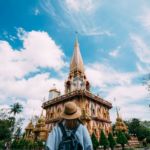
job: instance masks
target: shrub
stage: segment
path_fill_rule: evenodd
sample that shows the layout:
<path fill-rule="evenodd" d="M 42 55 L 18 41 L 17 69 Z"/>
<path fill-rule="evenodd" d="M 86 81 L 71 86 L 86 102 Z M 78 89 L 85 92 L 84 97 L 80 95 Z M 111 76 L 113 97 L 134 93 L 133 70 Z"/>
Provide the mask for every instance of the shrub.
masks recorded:
<path fill-rule="evenodd" d="M 143 146 L 146 147 L 147 147 L 146 141 L 145 143 L 143 140 Z"/>
<path fill-rule="evenodd" d="M 99 143 L 94 133 L 92 133 L 91 139 L 93 146 L 94 150 L 96 150 L 96 149 L 99 145 Z"/>
<path fill-rule="evenodd" d="M 109 143 L 108 139 L 107 139 L 105 134 L 104 134 L 103 130 L 101 130 L 100 141 L 99 140 L 100 145 L 104 146 L 104 150 L 106 150 L 107 145 L 109 145 Z"/>
<path fill-rule="evenodd" d="M 121 144 L 122 148 L 122 150 L 124 150 L 124 144 L 128 143 L 128 141 L 126 137 L 119 128 L 117 135 L 117 137 L 116 142 L 120 144 Z"/>
<path fill-rule="evenodd" d="M 128 133 L 124 133 L 125 137 L 126 135 L 127 140 L 130 140 L 131 138 L 129 134 Z"/>
<path fill-rule="evenodd" d="M 33 146 L 33 141 L 31 140 L 29 144 L 28 142 L 28 146 L 31 147 Z"/>
<path fill-rule="evenodd" d="M 111 150 L 113 150 L 114 146 L 117 145 L 116 141 L 115 141 L 111 132 L 109 132 L 108 138 L 109 144 L 111 148 Z"/>
<path fill-rule="evenodd" d="M 34 145 L 32 146 L 38 146 L 38 143 L 36 142 L 32 144 Z"/>
<path fill-rule="evenodd" d="M 147 137 L 146 142 L 149 143 L 150 143 L 150 137 Z"/>
<path fill-rule="evenodd" d="M 43 140 L 41 140 L 38 144 L 38 146 L 43 146 Z"/>
<path fill-rule="evenodd" d="M 145 139 L 145 136 L 142 134 L 138 136 L 138 140 L 141 141 Z"/>

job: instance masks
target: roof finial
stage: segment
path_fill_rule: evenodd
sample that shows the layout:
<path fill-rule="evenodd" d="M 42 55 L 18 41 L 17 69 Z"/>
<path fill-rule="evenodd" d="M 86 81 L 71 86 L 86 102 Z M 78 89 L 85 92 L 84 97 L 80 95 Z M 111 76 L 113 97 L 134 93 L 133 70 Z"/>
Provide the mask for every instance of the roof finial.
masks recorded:
<path fill-rule="evenodd" d="M 77 31 L 75 32 L 76 34 L 76 41 L 74 45 L 75 47 L 78 46 L 79 46 L 77 38 Z"/>
<path fill-rule="evenodd" d="M 114 97 L 115 105 L 116 105 L 117 117 L 119 117 L 119 115 L 116 103 L 116 99 Z"/>
<path fill-rule="evenodd" d="M 77 30 L 76 33 L 76 43 L 78 43 L 77 38 Z"/>

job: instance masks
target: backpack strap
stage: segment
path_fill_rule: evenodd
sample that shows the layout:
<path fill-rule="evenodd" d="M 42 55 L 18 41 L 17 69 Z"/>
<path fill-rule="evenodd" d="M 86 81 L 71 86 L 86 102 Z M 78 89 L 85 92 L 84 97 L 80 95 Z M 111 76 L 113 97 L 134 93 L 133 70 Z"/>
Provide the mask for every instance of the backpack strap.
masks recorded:
<path fill-rule="evenodd" d="M 61 122 L 60 127 L 64 138 L 68 136 L 67 135 L 64 127 L 62 123 Z"/>
<path fill-rule="evenodd" d="M 78 122 L 78 127 L 74 129 L 73 129 L 72 133 L 75 135 L 76 132 L 80 125 L 80 122 Z"/>

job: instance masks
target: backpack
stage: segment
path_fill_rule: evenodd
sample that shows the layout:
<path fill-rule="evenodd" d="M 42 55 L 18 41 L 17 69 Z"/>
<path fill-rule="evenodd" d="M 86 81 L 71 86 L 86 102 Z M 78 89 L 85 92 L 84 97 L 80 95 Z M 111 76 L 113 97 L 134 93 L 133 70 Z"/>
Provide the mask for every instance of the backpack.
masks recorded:
<path fill-rule="evenodd" d="M 77 130 L 80 125 L 80 123 L 78 123 L 78 127 L 74 129 L 73 129 L 72 133 L 71 131 L 65 131 L 64 126 L 63 127 L 62 122 L 60 126 L 63 136 L 62 135 L 62 140 L 59 144 L 58 150 L 83 150 L 83 148 L 80 142 L 76 139 L 75 134 Z M 70 135 L 69 137 L 67 134 L 67 132 L 70 132 Z"/>

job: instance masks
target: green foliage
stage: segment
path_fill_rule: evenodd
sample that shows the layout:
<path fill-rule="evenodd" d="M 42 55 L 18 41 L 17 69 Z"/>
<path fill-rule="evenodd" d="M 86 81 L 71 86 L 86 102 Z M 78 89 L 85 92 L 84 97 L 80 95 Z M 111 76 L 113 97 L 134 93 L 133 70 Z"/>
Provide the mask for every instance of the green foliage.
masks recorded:
<path fill-rule="evenodd" d="M 2 141 L 0 141 L 0 147 L 3 148 L 4 146 L 4 142 Z"/>
<path fill-rule="evenodd" d="M 15 139 L 11 145 L 10 147 L 12 148 L 16 148 L 18 144 L 18 141 Z"/>
<path fill-rule="evenodd" d="M 27 146 L 28 146 L 29 142 L 30 141 L 26 140 L 25 141 L 24 145 Z"/>
<path fill-rule="evenodd" d="M 117 135 L 117 137 L 116 142 L 120 144 L 124 144 L 128 143 L 126 136 L 124 135 L 120 129 L 119 128 Z"/>
<path fill-rule="evenodd" d="M 130 140 L 131 138 L 129 134 L 128 133 L 124 133 L 125 137 L 126 135 L 127 140 Z"/>
<path fill-rule="evenodd" d="M 104 149 L 106 149 L 106 146 L 110 144 L 109 143 L 108 139 L 107 139 L 105 134 L 104 134 L 103 130 L 101 130 L 100 141 L 99 140 L 100 145 L 104 146 Z"/>
<path fill-rule="evenodd" d="M 147 137 L 146 142 L 149 143 L 150 143 L 150 137 Z"/>
<path fill-rule="evenodd" d="M 114 146 L 117 145 L 116 141 L 115 141 L 111 132 L 109 132 L 108 138 L 109 144 L 111 148 L 112 150 Z"/>
<path fill-rule="evenodd" d="M 146 141 L 145 143 L 143 140 L 143 146 L 146 147 L 147 147 Z"/>
<path fill-rule="evenodd" d="M 10 132 L 8 124 L 8 120 L 0 120 L 0 140 L 2 140 L 10 137 Z"/>
<path fill-rule="evenodd" d="M 41 140 L 38 144 L 38 146 L 43 146 L 43 140 Z"/>
<path fill-rule="evenodd" d="M 138 140 L 141 141 L 145 139 L 145 136 L 142 134 L 138 136 Z"/>
<path fill-rule="evenodd" d="M 129 133 L 136 135 L 137 135 L 138 138 L 142 133 L 146 138 L 149 136 L 150 136 L 150 129 L 149 129 L 147 124 L 146 126 L 143 122 L 136 118 L 132 118 L 134 119 L 131 119 L 123 122 L 128 126 Z M 146 120 L 145 123 L 147 123 Z"/>
<path fill-rule="evenodd" d="M 128 141 L 126 137 L 119 128 L 117 135 L 117 137 L 116 142 L 122 145 L 122 149 L 124 150 L 124 144 L 128 143 Z"/>
<path fill-rule="evenodd" d="M 13 113 L 15 117 L 16 114 L 20 114 L 22 112 L 23 106 L 22 105 L 18 103 L 14 103 L 13 105 L 10 105 L 11 109 L 9 113 L 11 113 L 9 114 Z"/>
<path fill-rule="evenodd" d="M 33 146 L 33 142 L 32 139 L 28 145 L 30 147 L 31 147 Z"/>
<path fill-rule="evenodd" d="M 144 146 L 135 146 L 135 148 L 144 148 Z"/>
<path fill-rule="evenodd" d="M 36 142 L 32 144 L 34 145 L 32 146 L 38 146 L 38 143 Z"/>
<path fill-rule="evenodd" d="M 91 139 L 93 146 L 94 150 L 99 146 L 99 143 L 94 133 L 92 133 Z"/>

